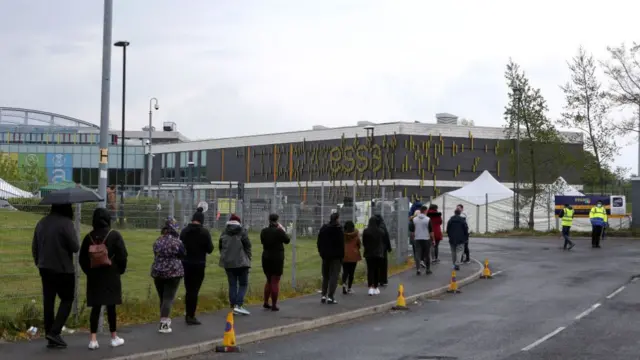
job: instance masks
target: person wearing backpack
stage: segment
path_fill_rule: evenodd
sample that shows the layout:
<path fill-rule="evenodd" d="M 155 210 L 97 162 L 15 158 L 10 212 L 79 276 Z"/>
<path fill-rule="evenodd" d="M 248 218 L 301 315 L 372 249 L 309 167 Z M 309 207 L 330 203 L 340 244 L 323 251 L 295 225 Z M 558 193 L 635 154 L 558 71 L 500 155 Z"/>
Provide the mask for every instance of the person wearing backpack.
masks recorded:
<path fill-rule="evenodd" d="M 121 275 L 126 271 L 128 253 L 123 238 L 119 232 L 111 229 L 111 214 L 106 208 L 96 208 L 93 214 L 92 222 L 93 230 L 84 237 L 79 254 L 79 263 L 82 270 L 87 276 L 86 289 L 86 298 L 87 306 L 92 308 L 90 315 L 90 335 L 89 350 L 95 350 L 99 348 L 96 336 L 102 306 L 106 307 L 111 339 L 110 343 L 111 347 L 117 347 L 124 344 L 124 340 L 116 334 L 116 305 L 122 304 L 122 296 Z"/>

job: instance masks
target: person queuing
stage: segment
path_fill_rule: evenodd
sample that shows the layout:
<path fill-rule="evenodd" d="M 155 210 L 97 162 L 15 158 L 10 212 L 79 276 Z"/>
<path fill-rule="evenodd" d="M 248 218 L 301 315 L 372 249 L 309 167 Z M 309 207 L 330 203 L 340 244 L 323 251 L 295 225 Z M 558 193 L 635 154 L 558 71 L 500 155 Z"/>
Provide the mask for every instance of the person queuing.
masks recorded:
<path fill-rule="evenodd" d="M 188 325 L 200 325 L 201 323 L 195 316 L 198 300 L 199 292 L 205 277 L 206 257 L 214 251 L 214 247 L 210 232 L 203 226 L 205 217 L 204 216 L 203 208 L 199 207 L 193 215 L 190 223 L 180 232 L 180 238 L 186 251 L 185 257 L 182 261 L 184 270 L 185 302 L 185 320 Z"/>
<path fill-rule="evenodd" d="M 443 223 L 442 214 L 438 210 L 438 206 L 434 204 L 430 204 L 426 214 L 429 218 L 433 233 L 433 248 L 432 255 L 434 263 L 439 263 L 439 244 L 443 238 L 442 229 L 441 227 Z"/>
<path fill-rule="evenodd" d="M 159 333 L 167 334 L 172 332 L 170 315 L 173 303 L 181 280 L 184 276 L 184 269 L 182 261 L 186 254 L 183 243 L 180 241 L 178 232 L 179 226 L 173 217 L 168 217 L 161 231 L 161 236 L 157 239 L 153 245 L 154 259 L 152 266 L 151 275 L 154 280 L 154 284 L 160 301 L 160 324 L 158 330 Z"/>
<path fill-rule="evenodd" d="M 431 247 L 433 236 L 432 226 L 430 220 L 426 215 L 427 207 L 423 205 L 420 209 L 420 213 L 412 220 L 415 227 L 414 239 L 416 252 L 416 257 L 418 261 L 416 261 L 417 275 L 421 275 L 421 262 L 424 262 L 426 270 L 426 274 L 431 274 L 432 272 L 430 268 L 431 264 Z"/>
<path fill-rule="evenodd" d="M 608 223 L 608 217 L 605 209 L 603 205 L 602 201 L 597 201 L 596 206 L 591 209 L 589 215 L 590 221 L 592 225 L 592 248 L 600 248 L 600 242 L 604 229 Z"/>
<path fill-rule="evenodd" d="M 70 315 L 74 298 L 75 286 L 75 269 L 73 261 L 73 254 L 79 251 L 79 243 L 73 222 L 73 207 L 69 204 L 62 205 L 52 205 L 50 213 L 39 221 L 35 227 L 32 245 L 32 254 L 34 262 L 39 271 L 42 283 L 44 329 L 49 348 L 66 348 L 67 344 L 61 337 L 62 328 Z M 56 295 L 60 298 L 60 303 L 54 319 L 54 314 Z"/>
<path fill-rule="evenodd" d="M 385 287 L 388 285 L 388 255 L 392 250 L 389 232 L 382 216 L 378 214 L 373 216 L 375 216 L 380 228 L 384 232 L 383 241 L 383 259 L 380 268 L 381 273 L 379 278 L 380 286 Z"/>
<path fill-rule="evenodd" d="M 260 236 L 261 242 L 263 246 L 262 261 L 262 266 L 266 281 L 264 288 L 264 300 L 263 307 L 272 311 L 279 311 L 277 304 L 279 292 L 279 286 L 284 267 L 285 255 L 284 245 L 290 243 L 290 238 L 287 234 L 284 227 L 279 223 L 279 217 L 276 213 L 268 215 L 269 225 L 261 231 Z M 271 298 L 271 304 L 268 303 Z"/>
<path fill-rule="evenodd" d="M 229 288 L 229 301 L 234 313 L 240 315 L 250 315 L 250 313 L 244 306 L 244 300 L 248 287 L 249 270 L 251 266 L 252 254 L 252 246 L 247 232 L 242 226 L 240 217 L 232 213 L 219 240 L 220 258 L 219 266 L 224 268 L 227 276 Z"/>
<path fill-rule="evenodd" d="M 467 238 L 464 243 L 464 247 L 461 262 L 465 264 L 471 263 L 470 262 L 470 257 L 469 242 L 469 238 L 467 235 Z M 466 221 L 467 217 L 466 213 L 464 211 L 464 207 L 462 204 L 458 204 L 456 208 L 460 210 L 460 216 Z"/>
<path fill-rule="evenodd" d="M 367 265 L 368 296 L 380 295 L 379 285 L 380 287 L 380 276 L 382 272 L 384 253 L 384 232 L 381 228 L 379 219 L 373 215 L 369 220 L 367 228 L 363 231 L 362 240 L 364 247 L 364 255 Z"/>
<path fill-rule="evenodd" d="M 355 227 L 353 221 L 347 221 L 344 225 L 344 256 L 342 266 L 342 290 L 343 294 L 352 294 L 353 292 L 352 288 L 357 264 L 362 258 L 360 253 L 361 243 L 359 231 Z"/>
<path fill-rule="evenodd" d="M 456 209 L 453 216 L 448 221 L 446 225 L 446 230 L 449 240 L 452 257 L 452 262 L 455 270 L 461 270 L 457 262 L 458 254 L 463 247 L 469 236 L 468 229 L 468 225 L 465 219 L 461 215 L 461 209 Z"/>
<path fill-rule="evenodd" d="M 317 248 L 322 261 L 322 280 L 321 303 L 336 304 L 335 294 L 345 249 L 344 244 L 344 232 L 339 222 L 340 213 L 331 213 L 329 224 L 324 224 L 320 229 L 317 240 Z"/>
<path fill-rule="evenodd" d="M 93 214 L 92 223 L 93 230 L 84 237 L 79 254 L 79 265 L 87 277 L 86 286 L 86 305 L 91 308 L 90 317 L 90 341 L 88 347 L 91 351 L 100 348 L 96 337 L 102 306 L 106 307 L 107 316 L 111 338 L 110 343 L 111 347 L 117 347 L 124 344 L 124 340 L 117 335 L 116 305 L 122 305 L 122 291 L 121 276 L 126 271 L 128 253 L 123 238 L 119 232 L 111 229 L 111 214 L 106 208 L 96 208 Z"/>
<path fill-rule="evenodd" d="M 574 215 L 574 210 L 569 204 L 565 204 L 564 207 L 559 216 L 561 218 L 562 232 L 562 236 L 564 240 L 563 250 L 571 250 L 575 245 L 570 239 L 570 231 Z"/>
<path fill-rule="evenodd" d="M 416 200 L 411 206 L 408 214 L 409 218 L 409 223 L 408 228 L 409 226 L 410 244 L 411 246 L 415 264 L 420 266 L 420 261 L 417 256 L 415 244 L 415 226 L 413 220 L 420 212 L 420 208 L 422 207 L 422 203 L 420 201 Z"/>

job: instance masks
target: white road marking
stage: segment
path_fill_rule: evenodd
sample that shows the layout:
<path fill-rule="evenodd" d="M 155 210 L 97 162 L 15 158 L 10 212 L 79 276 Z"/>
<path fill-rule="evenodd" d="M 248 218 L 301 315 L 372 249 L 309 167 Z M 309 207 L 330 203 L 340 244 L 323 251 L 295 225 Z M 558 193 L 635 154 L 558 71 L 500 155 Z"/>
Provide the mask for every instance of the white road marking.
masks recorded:
<path fill-rule="evenodd" d="M 606 297 L 606 299 L 611 299 L 621 292 L 625 289 L 625 286 L 621 286 L 621 287 Z"/>
<path fill-rule="evenodd" d="M 595 304 L 585 311 L 577 316 L 575 317 L 577 318 L 574 319 L 579 320 L 588 315 L 602 305 L 599 303 L 597 303 Z"/>
<path fill-rule="evenodd" d="M 497 275 L 504 272 L 504 270 L 499 270 L 501 271 L 497 271 L 492 274 L 493 275 Z"/>
<path fill-rule="evenodd" d="M 546 335 L 540 339 L 533 343 L 522 349 L 522 351 L 528 351 L 539 345 L 545 341 L 551 338 L 559 333 L 565 329 L 565 327 L 559 327 L 554 331 Z"/>

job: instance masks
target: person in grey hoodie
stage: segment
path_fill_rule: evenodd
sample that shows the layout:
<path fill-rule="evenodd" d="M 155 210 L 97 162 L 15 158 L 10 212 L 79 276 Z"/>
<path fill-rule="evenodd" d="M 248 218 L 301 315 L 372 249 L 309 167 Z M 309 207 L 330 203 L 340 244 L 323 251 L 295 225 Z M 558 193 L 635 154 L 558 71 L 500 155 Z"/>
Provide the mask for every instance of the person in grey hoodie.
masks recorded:
<path fill-rule="evenodd" d="M 73 261 L 73 254 L 79 252 L 80 246 L 73 222 L 73 210 L 70 204 L 52 205 L 50 213 L 38 222 L 35 229 L 32 242 L 32 254 L 35 264 L 39 271 L 42 283 L 44 326 L 45 333 L 49 348 L 66 348 L 67 344 L 60 336 L 63 327 L 71 312 L 76 282 L 75 277 L 75 269 Z M 56 295 L 60 297 L 60 303 L 54 319 L 54 312 Z"/>
<path fill-rule="evenodd" d="M 430 274 L 433 272 L 430 270 L 431 260 L 431 247 L 433 239 L 433 233 L 430 220 L 426 213 L 428 208 L 424 205 L 420 207 L 420 212 L 412 221 L 415 227 L 414 237 L 416 256 L 416 263 L 417 275 L 421 275 L 421 270 L 420 261 L 424 262 L 426 269 L 426 274 Z"/>
<path fill-rule="evenodd" d="M 224 268 L 227 275 L 229 287 L 229 301 L 234 313 L 240 315 L 250 315 L 250 313 L 244 306 L 244 299 L 248 286 L 248 276 L 252 257 L 251 244 L 247 232 L 241 225 L 241 220 L 235 213 L 230 216 L 225 229 L 219 240 L 220 258 L 219 266 Z"/>
<path fill-rule="evenodd" d="M 467 241 L 469 235 L 467 222 L 461 215 L 462 211 L 459 208 L 454 211 L 454 215 L 447 221 L 446 230 L 449 240 L 452 257 L 452 260 L 455 270 L 460 270 L 459 266 L 457 263 L 457 256 Z"/>

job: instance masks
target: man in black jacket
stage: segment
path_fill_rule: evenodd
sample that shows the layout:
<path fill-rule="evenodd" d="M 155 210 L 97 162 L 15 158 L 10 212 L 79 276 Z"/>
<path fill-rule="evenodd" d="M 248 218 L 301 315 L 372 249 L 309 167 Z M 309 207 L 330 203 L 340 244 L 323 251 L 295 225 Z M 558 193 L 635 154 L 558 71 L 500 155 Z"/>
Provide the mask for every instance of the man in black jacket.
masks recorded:
<path fill-rule="evenodd" d="M 460 270 L 460 269 L 457 263 L 457 255 L 458 253 L 467 241 L 469 236 L 468 226 L 465 218 L 461 217 L 461 209 L 455 209 L 454 215 L 449 219 L 447 223 L 446 230 L 449 240 L 452 255 L 452 259 L 455 270 Z"/>
<path fill-rule="evenodd" d="M 323 278 L 322 285 L 322 292 L 321 303 L 338 304 L 334 296 L 338 284 L 338 280 L 344 256 L 344 233 L 339 221 L 340 214 L 334 212 L 330 217 L 330 222 L 322 226 L 319 232 L 317 242 L 317 246 L 319 254 L 322 259 L 322 274 Z"/>

